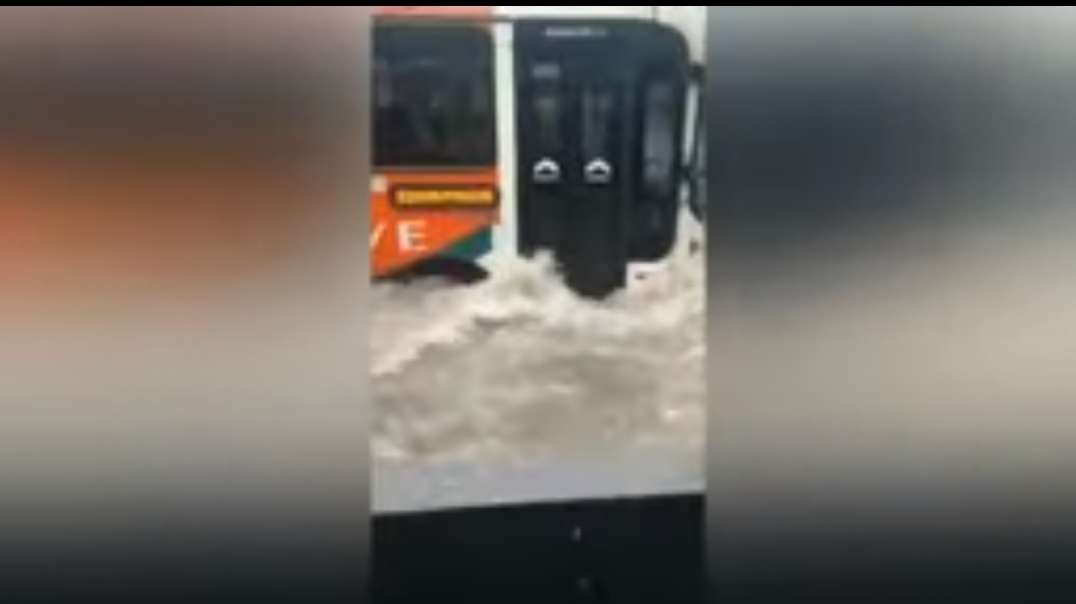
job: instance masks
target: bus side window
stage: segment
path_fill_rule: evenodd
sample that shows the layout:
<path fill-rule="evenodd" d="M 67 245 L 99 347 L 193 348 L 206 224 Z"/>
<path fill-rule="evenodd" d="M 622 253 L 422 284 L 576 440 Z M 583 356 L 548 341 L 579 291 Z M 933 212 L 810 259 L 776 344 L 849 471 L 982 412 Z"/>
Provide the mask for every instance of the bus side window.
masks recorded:
<path fill-rule="evenodd" d="M 585 160 L 600 158 L 610 162 L 613 152 L 610 143 L 612 136 L 612 130 L 615 126 L 613 90 L 603 85 L 591 85 L 585 87 L 582 96 L 582 149 Z"/>
<path fill-rule="evenodd" d="M 561 126 L 561 111 L 559 95 L 554 91 L 534 95 L 534 107 L 538 125 L 538 141 L 542 151 L 548 154 L 557 154 L 562 147 Z"/>
<path fill-rule="evenodd" d="M 677 81 L 652 72 L 651 76 L 643 79 L 640 94 L 642 112 L 639 155 L 640 167 L 638 178 L 639 194 L 634 206 L 632 256 L 637 259 L 652 260 L 665 256 L 675 239 L 680 170 L 680 104 L 682 100 L 681 88 Z"/>
<path fill-rule="evenodd" d="M 659 80 L 650 82 L 646 87 L 644 98 L 643 159 L 643 186 L 646 195 L 659 199 L 665 199 L 674 194 L 676 183 L 677 149 L 676 144 L 678 124 L 676 120 L 677 114 L 675 87 L 673 83 Z"/>
<path fill-rule="evenodd" d="M 533 89 L 531 111 L 533 112 L 534 126 L 536 130 L 535 137 L 539 153 L 547 157 L 557 157 L 563 148 L 563 109 L 561 96 L 560 67 L 556 62 L 539 62 L 531 65 L 530 72 L 531 85 Z"/>
<path fill-rule="evenodd" d="M 488 32 L 474 27 L 458 26 L 379 26 L 375 31 L 374 108 L 375 164 L 381 166 L 485 166 L 493 163 L 495 152 L 492 77 L 492 49 Z"/>

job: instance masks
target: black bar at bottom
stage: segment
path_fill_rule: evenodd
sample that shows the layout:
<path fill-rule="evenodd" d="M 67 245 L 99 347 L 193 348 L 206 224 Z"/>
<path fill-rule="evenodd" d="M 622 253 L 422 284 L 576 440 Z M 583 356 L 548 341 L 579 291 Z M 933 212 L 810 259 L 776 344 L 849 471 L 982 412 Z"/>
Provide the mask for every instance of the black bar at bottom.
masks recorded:
<path fill-rule="evenodd" d="M 697 603 L 702 601 L 703 499 L 702 494 L 586 501 L 554 502 L 400 514 L 377 515 L 374 519 L 373 540 L 374 603 L 381 604 L 432 602 L 515 602 Z"/>

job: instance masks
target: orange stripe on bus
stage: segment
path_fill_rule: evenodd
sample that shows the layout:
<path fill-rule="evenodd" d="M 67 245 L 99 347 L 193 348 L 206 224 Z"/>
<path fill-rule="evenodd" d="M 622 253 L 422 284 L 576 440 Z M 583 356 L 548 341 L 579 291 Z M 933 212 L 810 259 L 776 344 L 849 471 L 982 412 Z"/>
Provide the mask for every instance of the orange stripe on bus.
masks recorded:
<path fill-rule="evenodd" d="M 499 175 L 494 167 L 469 171 L 422 172 L 394 171 L 381 171 L 376 177 L 385 181 L 384 188 L 371 193 L 371 221 L 370 244 L 371 269 L 374 276 L 383 276 L 439 254 L 464 239 L 496 223 L 499 215 L 497 207 L 448 207 L 442 208 L 400 207 L 392 203 L 389 193 L 401 186 L 411 185 L 457 187 L 482 187 L 488 190 L 495 190 Z"/>

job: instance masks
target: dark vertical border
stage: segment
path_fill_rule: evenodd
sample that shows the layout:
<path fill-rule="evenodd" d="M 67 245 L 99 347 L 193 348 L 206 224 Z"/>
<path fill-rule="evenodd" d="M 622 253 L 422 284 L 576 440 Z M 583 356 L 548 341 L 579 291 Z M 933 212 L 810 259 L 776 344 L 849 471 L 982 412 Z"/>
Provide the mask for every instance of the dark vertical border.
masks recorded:
<path fill-rule="evenodd" d="M 1076 152 L 1076 15 L 1065 8 L 758 8 L 710 7 L 708 40 L 709 330 L 710 421 L 707 524 L 709 598 L 715 602 L 1040 602 L 1072 599 L 1071 563 L 1076 557 L 1074 465 L 1076 377 L 1064 368 L 1071 360 L 1076 289 L 1066 285 L 1073 255 L 1072 159 Z"/>

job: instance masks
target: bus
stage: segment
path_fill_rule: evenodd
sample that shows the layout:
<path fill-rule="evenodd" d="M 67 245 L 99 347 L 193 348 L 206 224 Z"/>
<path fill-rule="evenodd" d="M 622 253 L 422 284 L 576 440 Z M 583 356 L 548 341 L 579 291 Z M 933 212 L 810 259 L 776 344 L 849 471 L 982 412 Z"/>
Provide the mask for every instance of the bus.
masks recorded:
<path fill-rule="evenodd" d="M 641 278 L 700 245 L 702 218 L 700 108 L 705 7 L 673 6 L 548 7 L 540 6 L 385 6 L 376 8 L 374 30 L 373 111 L 374 165 L 371 196 L 370 267 L 374 280 L 433 274 L 479 279 L 496 270 L 499 260 L 549 253 L 567 285 L 583 296 L 602 297 Z"/>

